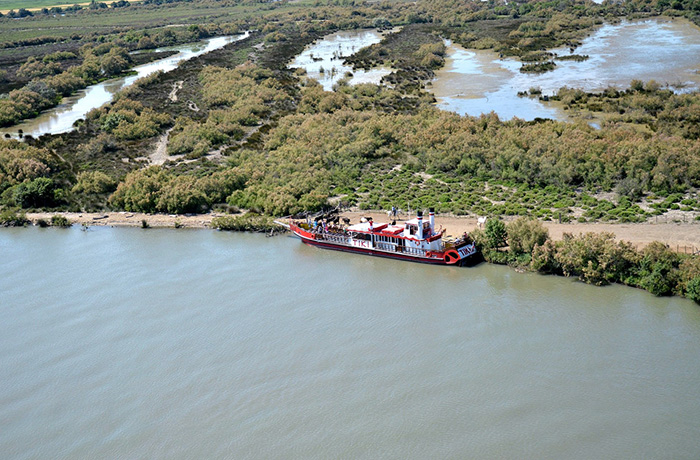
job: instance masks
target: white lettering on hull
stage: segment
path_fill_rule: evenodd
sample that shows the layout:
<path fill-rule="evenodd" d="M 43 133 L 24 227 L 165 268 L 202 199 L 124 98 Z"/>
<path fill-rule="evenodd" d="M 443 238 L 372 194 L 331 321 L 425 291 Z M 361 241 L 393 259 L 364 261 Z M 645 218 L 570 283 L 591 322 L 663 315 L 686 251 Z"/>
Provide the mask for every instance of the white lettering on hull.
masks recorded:
<path fill-rule="evenodd" d="M 456 249 L 459 254 L 461 259 L 463 259 L 475 253 L 476 251 L 475 245 L 472 242 L 472 244 Z"/>

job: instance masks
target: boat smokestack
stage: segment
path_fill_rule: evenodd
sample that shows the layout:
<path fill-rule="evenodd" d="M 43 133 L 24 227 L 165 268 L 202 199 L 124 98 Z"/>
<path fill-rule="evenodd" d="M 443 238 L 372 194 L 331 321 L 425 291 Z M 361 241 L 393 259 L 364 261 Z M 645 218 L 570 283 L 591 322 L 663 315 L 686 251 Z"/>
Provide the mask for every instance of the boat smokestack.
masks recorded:
<path fill-rule="evenodd" d="M 423 215 L 422 211 L 418 211 L 417 214 L 417 225 L 418 223 L 417 238 L 420 240 L 424 239 L 423 238 Z"/>
<path fill-rule="evenodd" d="M 435 217 L 434 208 L 429 208 L 429 219 L 430 225 L 431 235 L 434 235 L 435 233 Z"/>

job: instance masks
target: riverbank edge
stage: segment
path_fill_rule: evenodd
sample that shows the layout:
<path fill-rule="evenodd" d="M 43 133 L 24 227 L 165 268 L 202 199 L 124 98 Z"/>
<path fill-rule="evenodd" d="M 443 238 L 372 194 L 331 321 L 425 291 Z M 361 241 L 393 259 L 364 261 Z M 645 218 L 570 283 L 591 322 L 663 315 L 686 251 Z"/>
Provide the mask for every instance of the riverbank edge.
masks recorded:
<path fill-rule="evenodd" d="M 217 213 L 182 215 L 170 214 L 150 214 L 126 212 L 82 213 L 61 212 L 55 213 L 25 213 L 26 222 L 39 226 L 47 226 L 59 216 L 66 220 L 68 225 L 121 227 L 219 229 L 237 231 L 263 232 L 270 235 L 287 232 L 281 225 L 276 230 L 271 217 L 243 214 L 236 215 Z M 608 234 L 612 234 L 617 241 L 630 243 L 638 252 L 646 246 L 660 240 L 630 242 L 619 234 L 629 234 L 630 230 L 647 237 L 660 233 L 668 235 L 689 235 L 696 239 L 700 239 L 700 223 L 628 224 L 577 223 L 563 224 L 543 222 L 543 226 L 547 229 L 550 241 L 557 242 L 563 239 L 565 234 L 588 238 L 595 237 L 609 238 Z M 700 304 L 698 293 L 700 286 L 700 276 L 685 282 L 678 280 L 679 284 L 672 286 L 672 291 L 666 290 L 657 292 L 640 282 L 630 283 L 625 279 L 596 282 L 588 280 L 582 275 L 579 279 L 590 284 L 621 284 L 646 290 L 656 295 L 676 295 L 690 299 Z M 467 216 L 439 216 L 438 224 L 445 228 L 447 237 L 479 229 L 480 225 L 475 217 Z M 694 244 L 689 248 L 685 245 L 681 251 L 677 240 L 675 247 L 661 241 L 669 249 L 662 249 L 678 264 L 685 259 L 689 261 L 697 257 L 698 246 Z M 388 214 L 377 212 L 347 211 L 341 214 L 352 221 L 357 221 L 362 217 L 370 217 L 378 222 L 387 221 Z M 506 259 L 498 258 L 491 260 L 486 256 L 486 262 L 498 265 L 511 265 Z M 526 268 L 515 265 L 516 271 L 531 271 Z M 651 244 L 652 252 L 658 251 L 660 246 Z M 543 274 L 562 274 L 538 270 L 534 270 Z M 407 219 L 413 216 L 405 215 L 398 217 Z"/>
<path fill-rule="evenodd" d="M 583 233 L 613 233 L 618 240 L 628 242 L 638 249 L 642 248 L 653 242 L 658 241 L 667 245 L 676 252 L 685 253 L 693 253 L 700 250 L 700 222 L 628 223 L 562 223 L 542 221 L 549 232 L 550 238 L 555 241 L 563 239 L 564 233 L 577 235 Z M 50 221 L 52 216 L 61 215 L 74 224 L 88 226 L 137 227 L 143 227 L 145 221 L 148 227 L 157 228 L 214 228 L 212 222 L 216 217 L 237 216 L 223 213 L 191 214 L 151 214 L 121 211 L 97 213 L 93 212 L 44 212 L 26 213 L 26 217 L 34 226 L 41 220 Z M 439 215 L 436 219 L 438 224 L 446 229 L 448 235 L 459 235 L 465 232 L 471 232 L 479 228 L 477 218 L 473 216 Z M 361 217 L 370 217 L 377 222 L 388 221 L 386 213 L 375 211 L 351 211 L 343 211 L 341 216 L 349 218 L 353 222 L 358 222 Z M 401 215 L 400 220 L 411 216 Z"/>

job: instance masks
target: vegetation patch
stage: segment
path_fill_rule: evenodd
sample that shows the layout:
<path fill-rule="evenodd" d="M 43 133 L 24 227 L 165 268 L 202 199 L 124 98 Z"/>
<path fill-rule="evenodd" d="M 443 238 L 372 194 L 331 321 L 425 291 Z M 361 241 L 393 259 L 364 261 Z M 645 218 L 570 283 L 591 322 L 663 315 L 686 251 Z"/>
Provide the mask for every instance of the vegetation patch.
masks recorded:
<path fill-rule="evenodd" d="M 488 262 L 505 264 L 542 273 L 576 277 L 587 284 L 603 285 L 613 283 L 623 284 L 644 289 L 657 296 L 682 295 L 700 304 L 697 289 L 700 278 L 700 258 L 673 252 L 668 246 L 658 242 L 652 243 L 641 250 L 636 250 L 628 243 L 616 241 L 614 235 L 607 233 L 565 234 L 563 240 L 554 242 L 549 239 L 547 230 L 537 221 L 521 218 L 506 225 L 499 220 L 488 220 L 484 230 L 473 231 L 472 235 Z"/>
<path fill-rule="evenodd" d="M 29 222 L 24 212 L 18 209 L 12 208 L 6 208 L 0 212 L 0 226 L 5 227 L 13 227 L 24 226 L 28 224 Z"/>
<path fill-rule="evenodd" d="M 245 214 L 237 216 L 223 216 L 217 217 L 212 220 L 212 227 L 220 230 L 235 231 L 261 232 L 268 233 L 279 233 L 285 231 L 284 227 L 274 223 L 273 219 L 268 216 L 261 215 L 249 212 Z"/>

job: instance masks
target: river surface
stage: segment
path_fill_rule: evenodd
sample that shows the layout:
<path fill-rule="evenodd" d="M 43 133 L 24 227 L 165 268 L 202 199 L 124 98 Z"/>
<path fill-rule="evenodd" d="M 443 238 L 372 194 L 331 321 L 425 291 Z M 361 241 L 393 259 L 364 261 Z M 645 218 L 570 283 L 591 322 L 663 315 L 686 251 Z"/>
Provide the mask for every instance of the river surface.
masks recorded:
<path fill-rule="evenodd" d="M 438 107 L 461 114 L 478 115 L 495 111 L 501 119 L 519 118 L 529 120 L 539 117 L 566 120 L 568 113 L 551 105 L 544 104 L 535 99 L 518 97 L 516 93 L 539 87 L 544 94 L 551 95 L 564 86 L 591 91 L 601 91 L 609 87 L 627 89 L 633 79 L 647 81 L 652 79 L 677 91 L 697 90 L 700 86 L 700 29 L 686 20 L 659 19 L 639 21 L 624 21 L 618 24 L 605 24 L 584 40 L 574 53 L 589 56 L 588 60 L 581 62 L 557 60 L 555 70 L 539 74 L 520 73 L 521 62 L 513 59 L 501 59 L 493 51 L 467 50 L 449 42 L 445 68 L 437 71 L 431 90 L 438 100 Z M 571 54 L 567 48 L 552 50 L 560 56 Z"/>
<path fill-rule="evenodd" d="M 380 42 L 384 35 L 375 29 L 340 31 L 326 36 L 310 45 L 298 56 L 291 62 L 290 67 L 305 69 L 308 76 L 317 80 L 326 91 L 332 91 L 335 83 L 346 76 L 348 72 L 352 73 L 352 77 L 348 79 L 348 84 L 371 83 L 379 84 L 382 77 L 391 73 L 392 69 L 385 67 L 379 67 L 368 70 L 353 70 L 351 66 L 342 64 L 345 59 L 363 48 Z"/>
<path fill-rule="evenodd" d="M 223 47 L 231 42 L 240 40 L 250 36 L 248 32 L 239 35 L 216 37 L 199 42 L 155 49 L 158 51 L 177 51 L 177 54 L 132 68 L 137 74 L 108 80 L 78 91 L 75 95 L 63 98 L 62 103 L 56 107 L 43 112 L 37 117 L 5 129 L 0 134 L 8 133 L 15 136 L 20 128 L 25 133 L 36 137 L 46 134 L 58 134 L 71 131 L 75 122 L 84 117 L 91 110 L 99 107 L 111 101 L 115 93 L 124 88 L 131 85 L 139 79 L 159 71 L 168 72 L 177 68 L 179 63 Z"/>
<path fill-rule="evenodd" d="M 483 264 L 473 268 L 435 267 L 311 248 L 292 238 L 195 230 L 116 229 L 104 227 L 88 229 L 0 229 L 0 450 L 4 459 L 61 458 L 255 458 L 268 459 L 323 458 L 634 459 L 638 458 L 697 459 L 700 452 L 700 307 L 685 299 L 654 297 L 643 291 L 619 286 L 593 287 L 569 279 L 517 273 L 507 268 Z"/>

